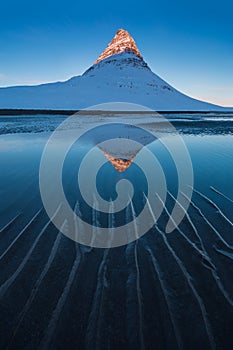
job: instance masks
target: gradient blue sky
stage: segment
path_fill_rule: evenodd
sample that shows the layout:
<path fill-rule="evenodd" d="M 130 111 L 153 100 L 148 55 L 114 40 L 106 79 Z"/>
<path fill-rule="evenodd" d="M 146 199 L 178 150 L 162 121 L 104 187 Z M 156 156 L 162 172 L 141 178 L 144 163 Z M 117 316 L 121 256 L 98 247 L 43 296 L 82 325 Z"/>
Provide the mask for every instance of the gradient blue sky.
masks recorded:
<path fill-rule="evenodd" d="M 43 0 L 37 1 L 19 0 L 8 0 L 0 3 L 0 86 L 34 84 L 51 81 L 65 80 L 75 75 L 82 74 L 96 59 L 103 50 L 119 28 L 127 29 L 134 38 L 140 51 L 153 71 L 178 89 L 194 97 L 226 106 L 233 106 L 233 5 L 230 0 L 215 1 L 199 0 L 193 2 L 180 0 L 168 1 L 152 1 L 148 0 L 134 1 L 121 0 L 113 1 L 75 1 Z"/>

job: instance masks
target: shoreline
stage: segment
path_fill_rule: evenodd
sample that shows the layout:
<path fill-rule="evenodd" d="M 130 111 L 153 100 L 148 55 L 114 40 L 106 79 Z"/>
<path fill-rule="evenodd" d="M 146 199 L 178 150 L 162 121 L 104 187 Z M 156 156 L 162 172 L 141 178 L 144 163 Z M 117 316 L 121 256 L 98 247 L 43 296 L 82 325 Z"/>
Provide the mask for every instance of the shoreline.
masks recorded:
<path fill-rule="evenodd" d="M 150 114 L 154 113 L 161 114 L 193 114 L 191 115 L 200 114 L 225 114 L 223 115 L 233 114 L 233 110 L 231 111 L 188 111 L 190 110 L 184 111 L 175 111 L 177 110 L 171 111 L 128 111 L 94 110 L 57 110 L 37 109 L 0 109 L 0 116 L 3 115 L 25 115 L 23 114 L 31 115 L 46 114 L 55 115 L 59 114 L 62 115 L 66 115 L 68 116 L 76 113 L 82 115 L 92 115 L 115 114 Z"/>

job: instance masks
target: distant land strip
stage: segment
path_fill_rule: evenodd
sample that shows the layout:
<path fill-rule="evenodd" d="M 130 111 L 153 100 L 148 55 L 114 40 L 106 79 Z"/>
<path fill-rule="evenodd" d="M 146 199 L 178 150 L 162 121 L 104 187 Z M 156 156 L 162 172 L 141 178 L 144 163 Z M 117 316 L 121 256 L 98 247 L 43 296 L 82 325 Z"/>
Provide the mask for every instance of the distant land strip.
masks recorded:
<path fill-rule="evenodd" d="M 233 112 L 233 111 L 178 111 L 127 111 L 95 110 L 57 110 L 35 109 L 0 109 L 0 115 L 25 115 L 23 114 L 32 115 L 44 114 L 57 115 L 57 114 L 64 115 L 71 115 L 77 113 L 83 115 L 88 115 L 119 114 L 150 114 L 154 113 L 163 114 L 208 114 L 232 114 Z"/>

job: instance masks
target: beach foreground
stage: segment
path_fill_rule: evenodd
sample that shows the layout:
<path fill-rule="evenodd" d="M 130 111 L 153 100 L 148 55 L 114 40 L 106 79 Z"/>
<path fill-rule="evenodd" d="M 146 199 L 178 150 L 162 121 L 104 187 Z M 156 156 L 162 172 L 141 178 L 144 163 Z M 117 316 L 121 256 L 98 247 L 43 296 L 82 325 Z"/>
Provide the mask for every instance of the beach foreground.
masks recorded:
<path fill-rule="evenodd" d="M 101 249 L 77 243 L 69 239 L 54 226 L 44 209 L 39 190 L 39 170 L 42 153 L 51 133 L 66 117 L 61 115 L 17 116 L 0 116 L 0 194 L 0 349 L 17 349 L 110 349 L 229 349 L 232 343 L 233 301 L 233 210 L 233 190 L 231 180 L 233 176 L 233 117 L 219 114 L 214 116 L 172 116 L 171 121 L 182 137 L 191 157 L 194 174 L 193 193 L 188 211 L 179 227 L 167 235 L 165 230 L 169 215 L 176 201 L 177 191 L 175 169 L 157 139 L 144 144 L 160 160 L 167 178 L 168 191 L 164 210 L 158 221 L 146 234 L 125 246 Z M 146 191 L 146 180 L 135 162 L 142 151 L 138 149 L 133 156 L 120 162 L 111 155 L 107 154 L 106 163 L 98 174 L 99 191 L 107 201 L 116 196 L 115 185 L 120 179 L 125 178 L 131 181 L 136 191 L 133 204 L 121 214 L 128 223 L 140 211 L 143 203 L 143 195 Z M 69 204 L 78 215 L 98 228 L 102 225 L 111 229 L 122 218 L 110 212 L 103 217 L 98 212 L 98 200 L 93 208 L 85 207 L 77 187 L 77 169 L 90 144 L 83 141 L 73 147 L 64 166 L 63 182 Z M 158 129 L 159 121 L 147 116 L 145 120 L 143 114 L 137 116 L 127 115 L 77 116 L 77 125 L 82 129 L 87 123 L 90 128 L 93 123 L 120 122 L 134 123 L 150 130 Z M 161 138 L 173 139 L 173 134 L 160 124 Z"/>

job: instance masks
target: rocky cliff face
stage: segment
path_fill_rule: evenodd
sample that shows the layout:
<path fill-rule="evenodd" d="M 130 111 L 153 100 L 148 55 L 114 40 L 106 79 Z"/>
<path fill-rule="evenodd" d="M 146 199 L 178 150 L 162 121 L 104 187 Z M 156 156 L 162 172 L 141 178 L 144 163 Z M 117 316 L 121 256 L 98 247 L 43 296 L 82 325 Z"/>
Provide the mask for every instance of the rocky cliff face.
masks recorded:
<path fill-rule="evenodd" d="M 142 57 L 138 49 L 134 40 L 131 36 L 126 30 L 120 29 L 116 32 L 116 33 L 114 37 L 105 50 L 101 54 L 95 62 L 94 64 L 96 64 L 105 59 L 113 55 L 115 55 L 124 52 L 132 52 L 139 57 L 142 58 Z"/>

